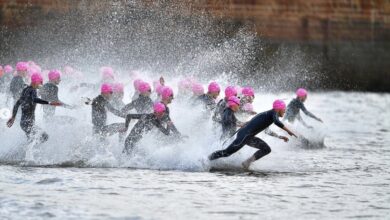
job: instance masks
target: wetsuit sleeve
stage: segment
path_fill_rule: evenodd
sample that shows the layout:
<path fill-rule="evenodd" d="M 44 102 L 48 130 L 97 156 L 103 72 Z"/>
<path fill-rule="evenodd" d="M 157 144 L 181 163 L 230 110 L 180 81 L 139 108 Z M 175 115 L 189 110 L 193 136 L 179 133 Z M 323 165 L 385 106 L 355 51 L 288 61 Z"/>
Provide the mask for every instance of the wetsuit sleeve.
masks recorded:
<path fill-rule="evenodd" d="M 155 126 L 163 133 L 166 135 L 169 135 L 170 131 L 169 133 L 169 129 L 163 127 L 162 124 L 156 121 L 154 121 Z"/>
<path fill-rule="evenodd" d="M 16 117 L 18 109 L 22 102 L 20 98 L 15 104 L 13 108 L 12 115 L 12 117 Z"/>
<path fill-rule="evenodd" d="M 122 113 L 126 113 L 131 110 L 135 108 L 135 101 L 132 101 L 132 102 L 124 106 L 121 110 Z"/>
<path fill-rule="evenodd" d="M 126 118 L 125 127 L 128 128 L 129 124 L 132 118 L 133 119 L 139 119 L 145 114 L 130 114 L 126 115 Z"/>
<path fill-rule="evenodd" d="M 37 92 L 35 91 L 33 91 L 31 95 L 32 95 L 32 99 L 34 103 L 43 104 L 49 104 L 49 102 L 41 99 L 39 97 L 38 99 Z"/>
<path fill-rule="evenodd" d="M 107 102 L 106 105 L 107 109 L 112 113 L 115 115 L 116 115 L 120 117 L 125 118 L 126 116 L 126 114 L 121 111 L 118 110 L 114 108 L 111 104 Z"/>
<path fill-rule="evenodd" d="M 284 126 L 284 125 L 279 119 L 276 112 L 273 114 L 273 121 L 275 125 L 281 128 L 285 127 Z"/>
<path fill-rule="evenodd" d="M 302 103 L 300 107 L 303 112 L 308 116 L 312 118 L 317 119 L 317 117 L 306 109 L 303 103 Z"/>

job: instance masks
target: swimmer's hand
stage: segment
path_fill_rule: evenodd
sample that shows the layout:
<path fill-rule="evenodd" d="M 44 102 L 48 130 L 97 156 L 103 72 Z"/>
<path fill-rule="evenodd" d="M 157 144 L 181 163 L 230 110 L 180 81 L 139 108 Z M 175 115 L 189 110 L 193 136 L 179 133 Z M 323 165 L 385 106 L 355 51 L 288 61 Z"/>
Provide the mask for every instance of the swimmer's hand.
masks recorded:
<path fill-rule="evenodd" d="M 9 128 L 12 127 L 13 124 L 15 120 L 15 117 L 11 117 L 7 122 L 7 125 Z"/>
<path fill-rule="evenodd" d="M 284 136 L 279 136 L 280 139 L 284 140 L 284 142 L 288 142 L 289 141 L 288 137 Z"/>
<path fill-rule="evenodd" d="M 318 118 L 317 119 L 318 121 L 322 123 L 323 123 L 322 119 Z"/>
<path fill-rule="evenodd" d="M 62 106 L 63 104 L 63 103 L 55 101 L 51 102 L 49 102 L 49 105 L 54 106 Z"/>

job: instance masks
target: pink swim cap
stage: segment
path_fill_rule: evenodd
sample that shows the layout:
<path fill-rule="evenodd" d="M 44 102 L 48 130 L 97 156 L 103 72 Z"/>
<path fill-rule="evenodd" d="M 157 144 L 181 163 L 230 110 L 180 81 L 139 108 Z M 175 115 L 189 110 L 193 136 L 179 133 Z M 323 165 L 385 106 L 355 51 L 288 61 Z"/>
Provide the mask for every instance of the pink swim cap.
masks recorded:
<path fill-rule="evenodd" d="M 246 105 L 245 103 L 243 107 L 242 107 L 244 111 L 248 112 L 252 112 L 253 110 L 253 105 L 250 103 L 246 103 Z"/>
<path fill-rule="evenodd" d="M 43 78 L 40 73 L 33 73 L 31 76 L 31 83 L 37 84 L 39 83 L 43 83 Z"/>
<path fill-rule="evenodd" d="M 172 95 L 173 97 L 173 91 L 170 87 L 166 86 L 165 88 L 164 86 L 161 93 L 162 99 L 166 99 L 171 97 Z"/>
<path fill-rule="evenodd" d="M 211 82 L 208 86 L 208 92 L 211 93 L 216 92 L 220 92 L 220 86 L 215 82 Z"/>
<path fill-rule="evenodd" d="M 192 92 L 196 95 L 200 95 L 204 94 L 204 89 L 202 84 L 196 83 L 192 85 Z"/>
<path fill-rule="evenodd" d="M 226 86 L 225 93 L 225 97 L 229 98 L 229 97 L 233 96 L 237 96 L 237 91 L 234 86 L 228 86 L 227 88 Z"/>
<path fill-rule="evenodd" d="M 297 96 L 302 98 L 303 97 L 307 96 L 307 91 L 304 89 L 303 88 L 299 88 L 296 92 L 296 94 Z"/>
<path fill-rule="evenodd" d="M 101 93 L 104 94 L 112 93 L 113 91 L 112 86 L 110 84 L 106 83 L 104 83 L 103 85 L 102 83 L 101 89 Z"/>
<path fill-rule="evenodd" d="M 61 75 L 61 73 L 57 70 L 52 70 L 48 73 L 48 77 L 50 81 L 51 81 L 55 80 L 60 79 Z"/>
<path fill-rule="evenodd" d="M 191 87 L 191 82 L 187 79 L 182 79 L 184 80 L 180 80 L 178 83 L 178 85 L 179 89 L 183 90 L 190 89 Z"/>
<path fill-rule="evenodd" d="M 241 105 L 240 104 L 240 99 L 238 97 L 234 96 L 230 96 L 228 99 L 227 103 L 228 107 L 237 106 Z"/>
<path fill-rule="evenodd" d="M 162 113 L 166 111 L 166 109 L 165 105 L 159 102 L 158 102 L 154 104 L 153 108 L 155 113 Z"/>
<path fill-rule="evenodd" d="M 4 72 L 7 73 L 11 73 L 13 71 L 13 67 L 9 65 L 5 65 L 7 66 L 4 66 Z"/>
<path fill-rule="evenodd" d="M 16 65 L 16 70 L 19 71 L 27 71 L 28 67 L 28 63 L 26 62 L 18 62 Z"/>
<path fill-rule="evenodd" d="M 76 71 L 70 66 L 65 66 L 64 69 L 64 74 L 71 75 Z"/>
<path fill-rule="evenodd" d="M 112 86 L 112 91 L 115 93 L 124 93 L 124 85 L 121 83 L 114 83 Z"/>
<path fill-rule="evenodd" d="M 155 88 L 156 93 L 160 95 L 161 95 L 164 88 L 165 87 L 160 84 L 157 84 Z"/>
<path fill-rule="evenodd" d="M 144 81 L 140 79 L 136 79 L 133 81 L 133 85 L 136 90 L 140 89 L 139 88 L 138 89 L 139 85 Z"/>
<path fill-rule="evenodd" d="M 151 87 L 150 87 L 149 83 L 145 82 L 141 82 L 138 86 L 138 90 L 140 93 L 144 93 L 149 92 L 151 91 Z"/>
<path fill-rule="evenodd" d="M 110 67 L 101 67 L 100 70 L 103 79 L 114 79 L 114 73 L 112 68 Z"/>
<path fill-rule="evenodd" d="M 242 95 L 245 96 L 254 96 L 254 92 L 253 88 L 249 87 L 244 87 L 242 90 Z"/>
<path fill-rule="evenodd" d="M 276 110 L 282 110 L 286 109 L 286 105 L 285 102 L 279 99 L 277 101 L 276 99 L 273 103 L 273 109 Z"/>

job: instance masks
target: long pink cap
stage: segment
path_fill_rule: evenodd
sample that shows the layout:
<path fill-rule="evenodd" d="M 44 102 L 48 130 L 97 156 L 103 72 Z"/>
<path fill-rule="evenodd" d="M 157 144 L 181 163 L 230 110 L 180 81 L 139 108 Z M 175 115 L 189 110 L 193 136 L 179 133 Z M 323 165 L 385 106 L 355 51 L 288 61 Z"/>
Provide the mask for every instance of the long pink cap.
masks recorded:
<path fill-rule="evenodd" d="M 106 83 L 105 83 L 101 85 L 101 93 L 103 94 L 112 93 L 113 91 L 112 86 L 110 84 Z"/>
<path fill-rule="evenodd" d="M 165 105 L 159 102 L 158 102 L 154 104 L 153 107 L 155 113 L 162 113 L 166 111 L 166 109 Z"/>
<path fill-rule="evenodd" d="M 303 97 L 307 96 L 307 91 L 303 88 L 299 88 L 296 92 L 296 94 L 297 96 L 302 98 Z"/>
<path fill-rule="evenodd" d="M 211 93 L 216 92 L 220 92 L 220 86 L 215 82 L 211 82 L 208 86 L 208 92 Z"/>
<path fill-rule="evenodd" d="M 278 99 L 274 101 L 273 104 L 273 109 L 276 110 L 282 110 L 286 109 L 286 105 L 284 101 L 279 99 Z"/>
<path fill-rule="evenodd" d="M 48 77 L 50 81 L 51 81 L 55 80 L 60 79 L 61 75 L 60 71 L 58 70 L 52 70 L 48 73 Z"/>
<path fill-rule="evenodd" d="M 37 84 L 38 83 L 43 83 L 43 78 L 40 73 L 33 73 L 31 76 L 31 83 Z"/>
<path fill-rule="evenodd" d="M 234 96 L 230 96 L 228 99 L 227 103 L 228 107 L 237 106 L 241 105 L 240 104 L 240 99 L 238 97 Z"/>
<path fill-rule="evenodd" d="M 227 88 L 226 86 L 225 93 L 225 97 L 229 98 L 229 97 L 233 96 L 237 96 L 237 91 L 234 86 L 228 86 Z"/>

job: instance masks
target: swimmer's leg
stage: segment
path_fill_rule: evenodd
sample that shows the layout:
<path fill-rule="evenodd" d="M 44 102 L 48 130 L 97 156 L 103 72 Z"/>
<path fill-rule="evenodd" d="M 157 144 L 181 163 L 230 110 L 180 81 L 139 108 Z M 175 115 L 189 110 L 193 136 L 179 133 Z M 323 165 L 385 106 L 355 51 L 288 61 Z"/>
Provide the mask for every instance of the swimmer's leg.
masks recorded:
<path fill-rule="evenodd" d="M 259 149 L 259 150 L 255 152 L 252 156 L 243 162 L 242 165 L 245 169 L 248 169 L 251 164 L 252 163 L 257 160 L 263 157 L 271 152 L 271 149 L 268 144 L 259 138 L 255 137 L 254 137 L 250 139 L 249 139 L 247 143 L 249 146 Z"/>

